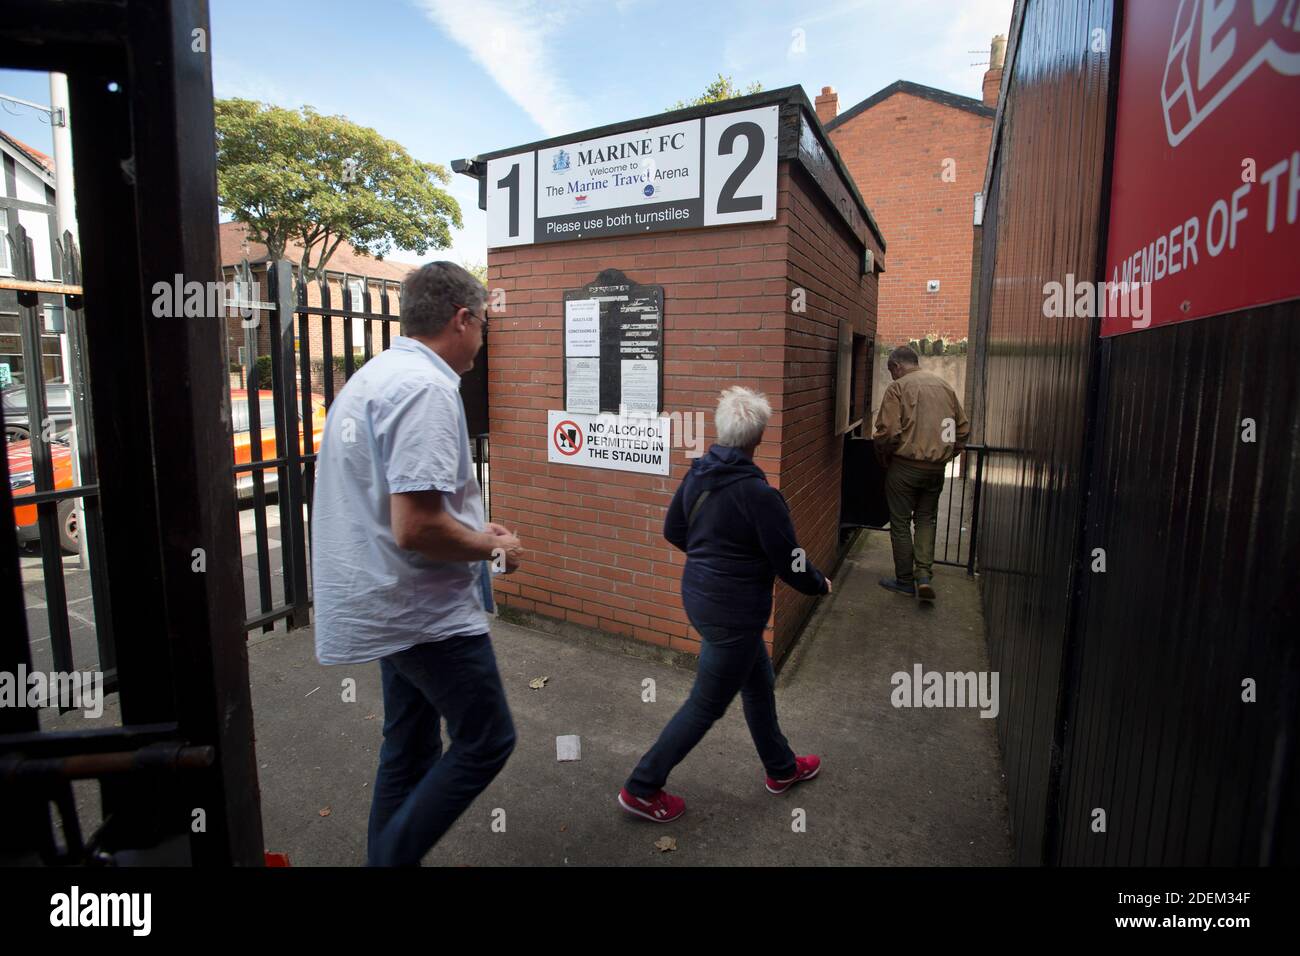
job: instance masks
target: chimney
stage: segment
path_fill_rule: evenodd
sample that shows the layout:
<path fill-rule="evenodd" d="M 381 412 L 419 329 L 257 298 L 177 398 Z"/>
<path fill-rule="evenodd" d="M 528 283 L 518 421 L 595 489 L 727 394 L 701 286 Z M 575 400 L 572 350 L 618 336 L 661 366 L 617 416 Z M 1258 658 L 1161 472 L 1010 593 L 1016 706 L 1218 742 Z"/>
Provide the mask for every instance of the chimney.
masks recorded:
<path fill-rule="evenodd" d="M 820 121 L 824 124 L 836 118 L 838 111 L 838 95 L 832 86 L 824 86 L 815 100 L 815 111 Z"/>
<path fill-rule="evenodd" d="M 997 35 L 992 40 L 990 55 L 989 68 L 986 72 L 983 79 L 983 102 L 986 106 L 993 107 L 997 106 L 1005 56 L 1006 39 L 1005 35 Z"/>

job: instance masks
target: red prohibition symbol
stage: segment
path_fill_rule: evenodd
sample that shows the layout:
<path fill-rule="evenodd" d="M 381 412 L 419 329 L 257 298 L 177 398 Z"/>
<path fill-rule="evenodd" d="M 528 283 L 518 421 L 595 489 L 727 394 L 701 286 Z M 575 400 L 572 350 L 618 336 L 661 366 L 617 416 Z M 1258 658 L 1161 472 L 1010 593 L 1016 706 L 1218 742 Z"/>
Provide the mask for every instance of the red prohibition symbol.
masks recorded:
<path fill-rule="evenodd" d="M 557 423 L 553 433 L 553 442 L 557 450 L 563 455 L 572 456 L 580 453 L 583 443 L 583 434 L 581 428 L 574 422 L 570 420 L 564 420 Z"/>

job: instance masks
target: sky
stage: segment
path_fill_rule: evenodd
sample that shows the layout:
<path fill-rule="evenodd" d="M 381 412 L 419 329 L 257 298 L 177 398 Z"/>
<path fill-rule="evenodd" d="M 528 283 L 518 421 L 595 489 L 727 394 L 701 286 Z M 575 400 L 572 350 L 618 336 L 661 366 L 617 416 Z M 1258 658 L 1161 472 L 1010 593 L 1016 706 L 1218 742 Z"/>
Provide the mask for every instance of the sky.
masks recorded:
<path fill-rule="evenodd" d="M 753 0 L 511 0 L 259 0 L 210 0 L 214 95 L 251 98 L 290 108 L 309 105 L 324 114 L 341 114 L 402 144 L 415 158 L 449 166 L 452 160 L 665 111 L 672 103 L 699 95 L 720 72 L 742 89 L 757 81 L 765 90 L 801 84 L 811 103 L 824 85 L 836 88 L 841 113 L 899 78 L 978 98 L 992 36 L 1008 32 L 1013 0 L 832 0 L 818 3 Z M 409 263 L 441 258 L 473 264 L 486 261 L 486 215 L 477 208 L 477 183 L 455 174 L 447 187 L 461 207 L 465 228 L 453 231 L 453 246 L 421 256 L 398 250 L 388 258 Z M 0 102 L 0 128 L 46 153 L 52 149 L 47 117 L 24 107 Z M 0 69 L 0 93 L 48 105 L 47 76 Z"/>

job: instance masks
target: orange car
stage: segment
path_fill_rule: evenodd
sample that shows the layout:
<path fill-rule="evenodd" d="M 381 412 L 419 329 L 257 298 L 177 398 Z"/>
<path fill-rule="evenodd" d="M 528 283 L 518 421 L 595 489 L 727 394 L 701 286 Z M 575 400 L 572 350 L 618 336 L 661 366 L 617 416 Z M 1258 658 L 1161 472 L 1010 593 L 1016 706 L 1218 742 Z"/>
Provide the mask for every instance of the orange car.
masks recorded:
<path fill-rule="evenodd" d="M 252 442 L 249 425 L 248 392 L 242 389 L 230 391 L 231 403 L 234 463 L 240 465 L 250 463 Z M 7 444 L 11 493 L 16 498 L 33 493 L 35 488 L 33 459 L 29 440 Z M 67 432 L 53 436 L 50 445 L 55 490 L 73 487 L 71 441 Z M 276 458 L 274 395 L 270 390 L 258 391 L 261 432 L 260 458 Z M 75 552 L 78 548 L 77 514 L 72 499 L 59 502 L 58 519 L 60 542 L 65 551 Z M 312 445 L 307 449 L 305 429 L 299 428 L 299 451 L 303 454 L 319 449 L 327 414 L 322 396 L 312 395 Z M 37 507 L 33 505 L 14 505 L 15 522 L 19 543 L 26 543 L 39 539 Z M 250 498 L 253 492 L 252 471 L 241 471 L 236 478 L 237 497 Z M 262 469 L 267 492 L 275 491 L 278 473 L 275 468 Z"/>
<path fill-rule="evenodd" d="M 237 466 L 250 463 L 252 444 L 249 421 L 249 408 L 246 389 L 231 390 L 232 429 L 234 441 L 234 461 Z M 259 421 L 261 425 L 261 444 L 259 458 L 263 460 L 276 457 L 274 393 L 268 390 L 260 390 L 258 403 Z M 305 445 L 306 432 L 299 427 L 299 454 L 305 454 L 319 450 L 326 419 L 326 410 L 323 396 L 312 395 L 312 443 L 310 449 Z M 254 471 L 239 471 L 236 478 L 237 496 L 242 499 L 253 496 Z M 273 492 L 278 482 L 278 471 L 274 468 L 263 468 L 264 488 Z"/>
<path fill-rule="evenodd" d="M 30 441 L 17 441 L 7 444 L 10 486 L 12 495 L 16 498 L 34 493 L 34 466 Z M 69 436 L 67 432 L 53 436 L 50 444 L 55 489 L 72 487 L 72 459 Z M 65 500 L 58 504 L 58 521 L 60 542 L 65 550 L 75 552 L 78 548 L 75 501 Z M 16 506 L 14 510 L 17 535 L 20 545 L 39 539 L 38 510 L 35 505 Z"/>

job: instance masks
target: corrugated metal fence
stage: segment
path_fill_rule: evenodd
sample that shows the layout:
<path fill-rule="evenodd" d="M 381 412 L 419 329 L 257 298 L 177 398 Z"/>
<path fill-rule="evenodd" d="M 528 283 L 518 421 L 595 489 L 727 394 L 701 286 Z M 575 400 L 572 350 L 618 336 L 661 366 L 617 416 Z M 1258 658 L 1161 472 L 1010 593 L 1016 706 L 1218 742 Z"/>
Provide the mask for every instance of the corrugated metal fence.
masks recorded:
<path fill-rule="evenodd" d="M 989 179 L 976 336 L 975 388 L 984 389 L 984 443 L 1011 450 L 987 461 L 978 553 L 992 666 L 1001 673 L 1004 700 L 999 723 L 1018 858 L 1023 863 L 1108 864 L 1244 864 L 1300 860 L 1296 828 L 1297 631 L 1294 604 L 1300 581 L 1300 394 L 1295 367 L 1300 351 L 1300 310 L 1294 302 L 1100 341 L 1096 319 L 1043 319 L 1043 283 L 1101 278 L 1121 0 L 1098 0 L 1072 5 L 1021 0 L 1013 24 L 1014 60 Z M 1239 440 L 1244 418 L 1254 419 L 1260 440 L 1250 445 Z M 1258 703 L 1242 702 L 1242 680 L 1259 682 Z M 1113 41 L 1099 54 L 1089 41 L 1099 27 Z M 1095 548 L 1105 549 L 1106 571 L 1092 571 Z M 1091 826 L 1098 808 L 1106 812 L 1105 833 Z"/>

